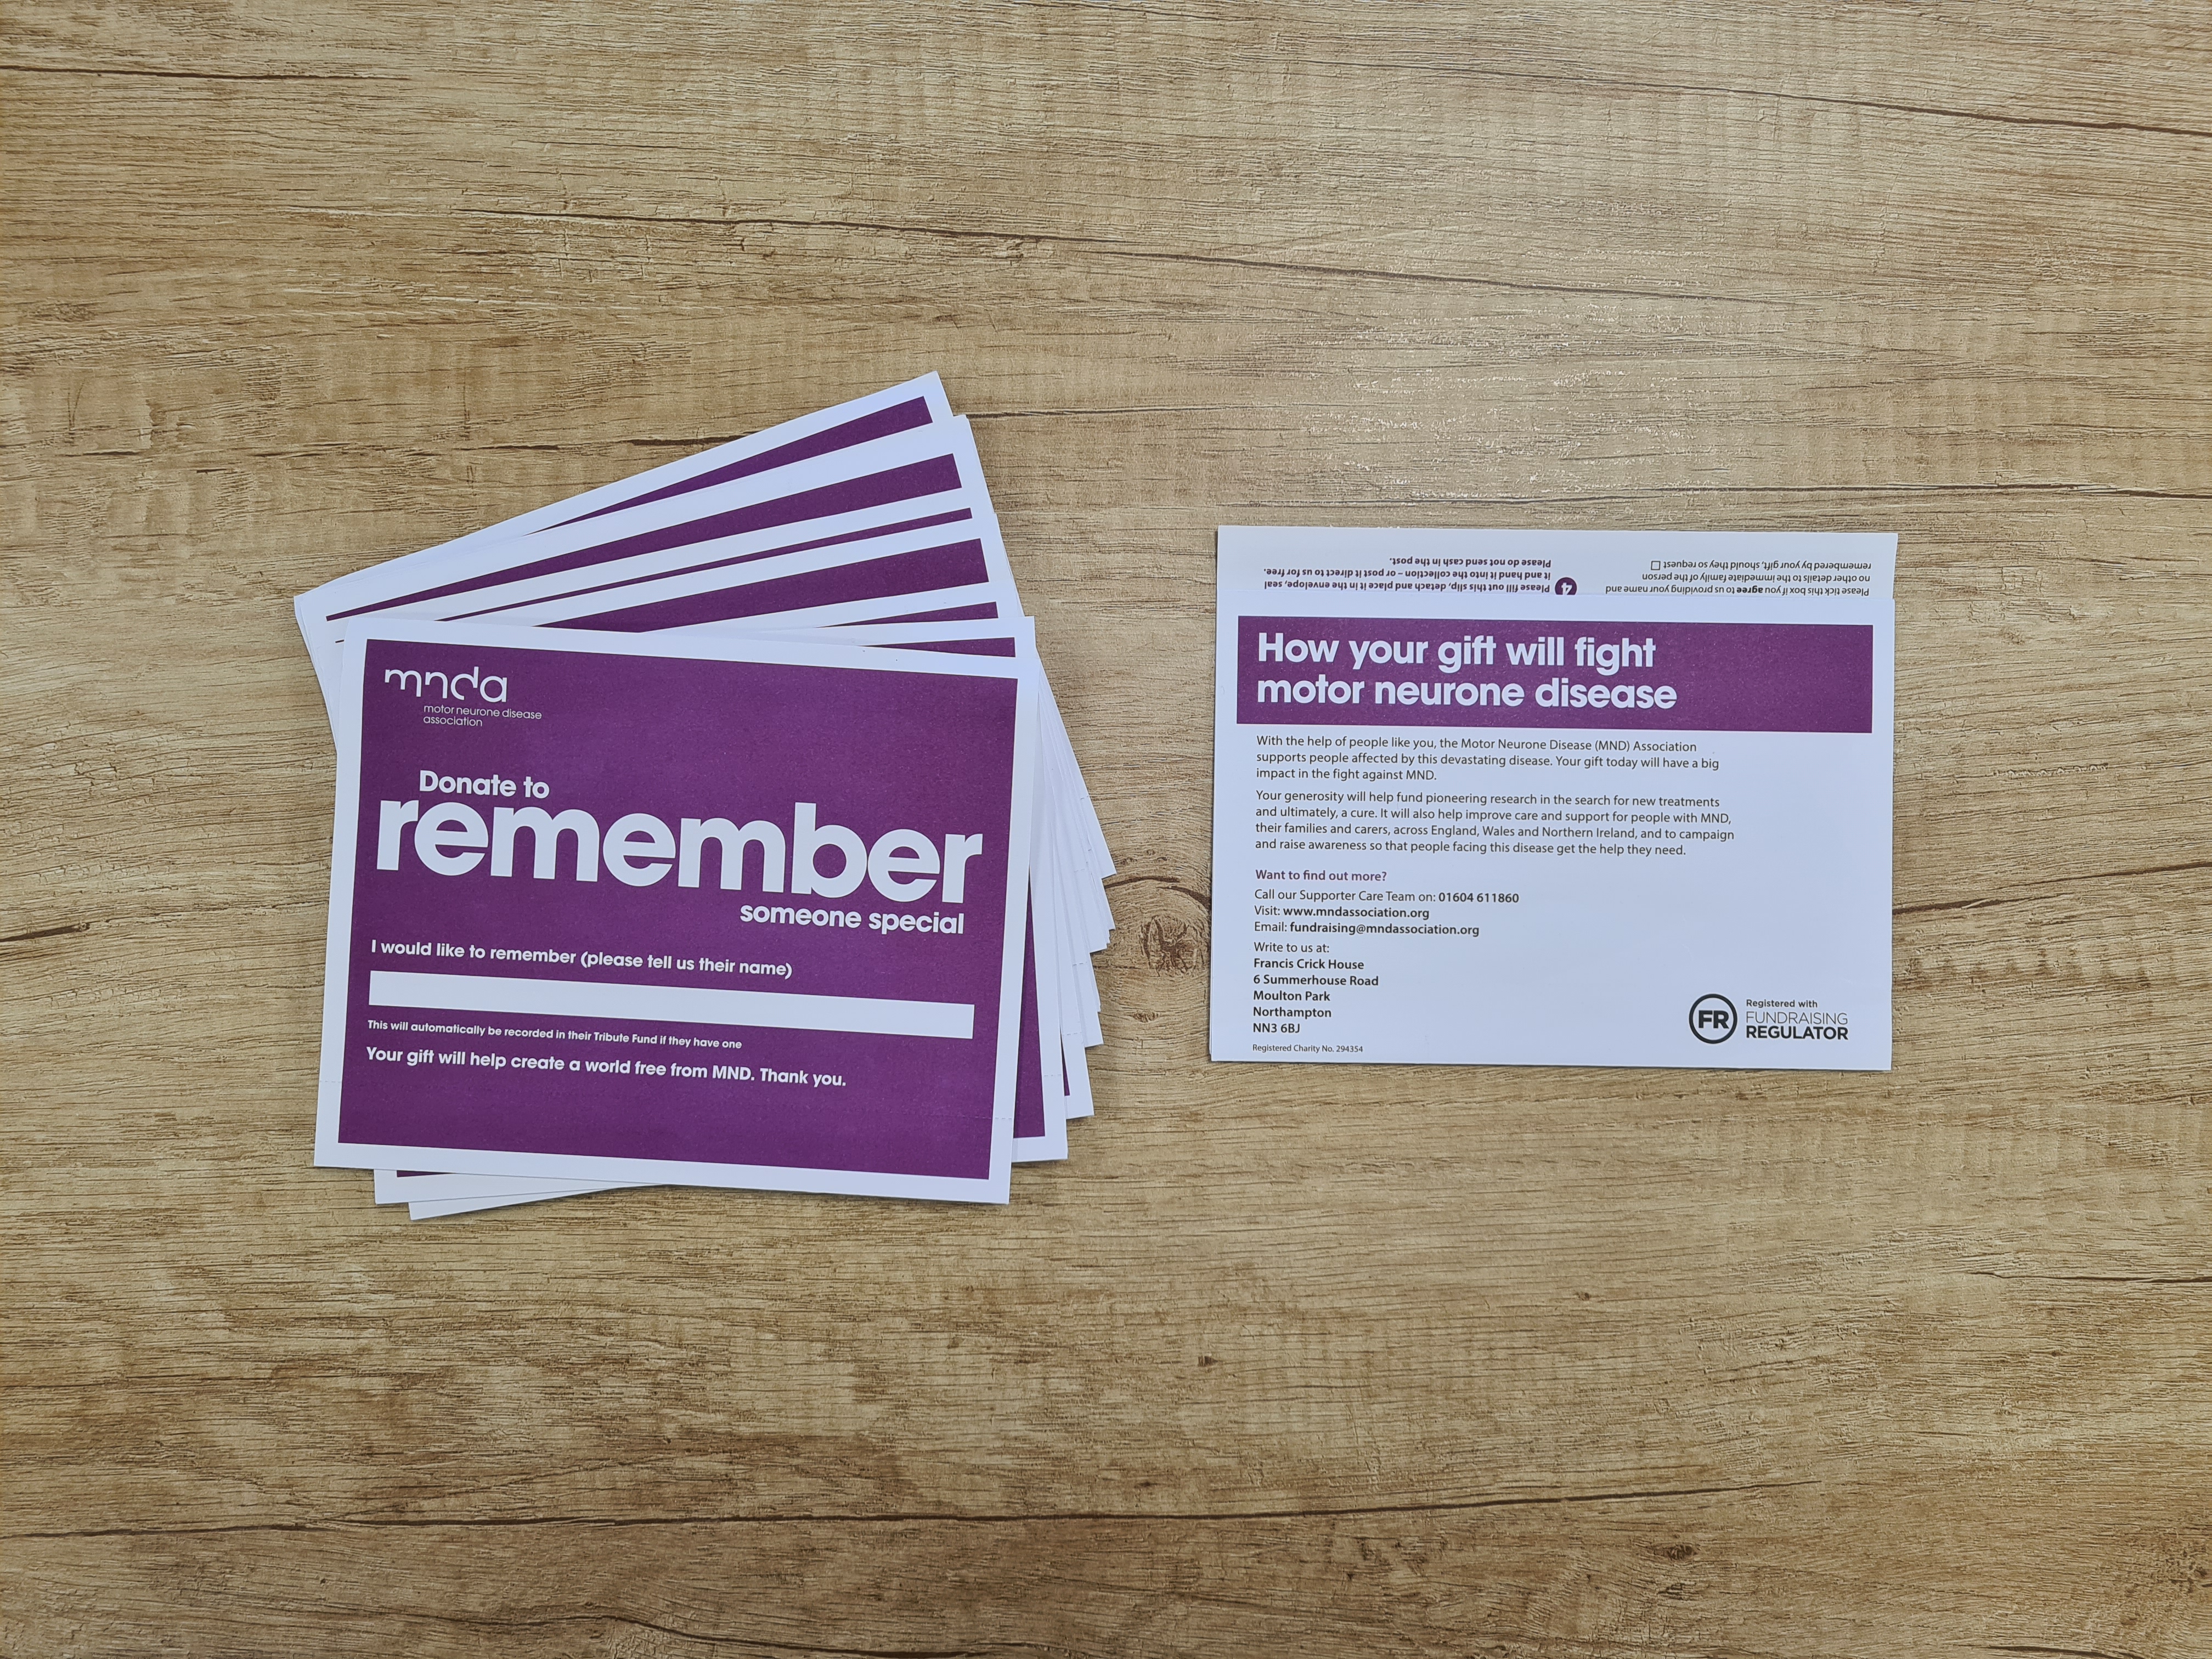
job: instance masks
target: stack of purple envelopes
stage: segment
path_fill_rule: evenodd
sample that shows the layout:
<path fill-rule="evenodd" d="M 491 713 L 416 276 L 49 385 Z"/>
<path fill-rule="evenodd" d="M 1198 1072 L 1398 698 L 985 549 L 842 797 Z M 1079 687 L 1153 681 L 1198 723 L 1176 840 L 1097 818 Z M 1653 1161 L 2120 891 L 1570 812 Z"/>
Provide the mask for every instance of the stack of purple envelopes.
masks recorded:
<path fill-rule="evenodd" d="M 376 1197 L 422 1219 L 623 1186 L 682 1184 L 1006 1202 L 1012 1164 L 1066 1158 L 1068 1121 L 1092 1111 L 1085 1050 L 1101 1041 L 1091 955 L 1108 942 L 1109 855 L 1014 587 L 970 434 L 933 375 L 814 414 L 325 585 L 295 603 L 331 716 L 339 763 L 315 1161 L 374 1171 Z"/>

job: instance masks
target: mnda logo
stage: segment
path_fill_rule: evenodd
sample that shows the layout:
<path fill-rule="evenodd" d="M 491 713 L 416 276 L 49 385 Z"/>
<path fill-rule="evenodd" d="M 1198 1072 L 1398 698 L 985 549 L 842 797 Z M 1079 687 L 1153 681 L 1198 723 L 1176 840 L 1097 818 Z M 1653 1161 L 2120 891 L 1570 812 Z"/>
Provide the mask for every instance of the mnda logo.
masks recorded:
<path fill-rule="evenodd" d="M 508 679 L 503 675 L 483 676 L 474 666 L 465 672 L 388 669 L 383 674 L 384 684 L 398 683 L 403 690 L 420 698 L 427 697 L 428 682 L 434 679 L 440 683 L 439 698 L 442 702 L 457 702 L 462 697 L 458 687 L 465 683 L 471 685 L 471 701 L 489 703 L 505 703 L 508 694 Z"/>
<path fill-rule="evenodd" d="M 1698 998 L 1690 1007 L 1689 1024 L 1692 1035 L 1704 1043 L 1715 1044 L 1724 1042 L 1736 1032 L 1739 1021 L 1736 1007 L 1730 1000 L 1718 994 L 1707 994 Z"/>

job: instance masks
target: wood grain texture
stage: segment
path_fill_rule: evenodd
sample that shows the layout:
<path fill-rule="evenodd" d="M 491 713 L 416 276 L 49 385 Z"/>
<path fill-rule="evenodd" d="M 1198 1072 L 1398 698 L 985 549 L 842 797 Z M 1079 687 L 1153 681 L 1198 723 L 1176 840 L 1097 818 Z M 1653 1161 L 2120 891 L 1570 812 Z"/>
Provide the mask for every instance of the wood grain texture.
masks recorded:
<path fill-rule="evenodd" d="M 8 280 L 5 858 L 7 1652 L 15 1655 L 1493 1655 L 1566 1659 L 2005 1654 L 2200 1659 L 2212 1633 L 2212 17 L 2201 4 L 302 4 L 24 0 L 3 27 Z M 622 1194 L 415 1227 L 307 1159 L 332 756 L 288 597 L 338 574 L 934 366 L 970 414 L 1025 593 L 1120 861 L 1097 1115 L 1003 1212 L 703 1192 Z M 1211 1067 L 1203 1060 L 1212 527 L 1220 521 L 1898 531 L 1897 1070 L 1887 1075 Z"/>

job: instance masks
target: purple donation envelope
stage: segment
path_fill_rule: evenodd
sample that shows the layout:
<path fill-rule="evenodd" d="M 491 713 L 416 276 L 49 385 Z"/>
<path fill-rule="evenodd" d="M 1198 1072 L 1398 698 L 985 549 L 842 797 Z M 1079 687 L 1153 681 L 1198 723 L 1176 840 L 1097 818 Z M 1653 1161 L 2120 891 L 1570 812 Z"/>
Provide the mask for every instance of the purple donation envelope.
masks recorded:
<path fill-rule="evenodd" d="M 358 705 L 358 750 L 341 755 L 317 1155 L 318 1164 L 1003 1201 L 1007 1195 L 1024 986 L 1036 705 L 1018 665 L 1004 659 L 746 640 L 665 639 L 441 623 L 362 623 L 348 642 L 342 696 Z"/>

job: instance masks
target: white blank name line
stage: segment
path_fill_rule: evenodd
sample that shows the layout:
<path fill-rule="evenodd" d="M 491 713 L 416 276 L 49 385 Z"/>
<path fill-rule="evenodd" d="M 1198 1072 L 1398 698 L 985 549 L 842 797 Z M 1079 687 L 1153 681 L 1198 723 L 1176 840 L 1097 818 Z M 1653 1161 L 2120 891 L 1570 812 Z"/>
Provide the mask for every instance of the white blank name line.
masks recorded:
<path fill-rule="evenodd" d="M 372 970 L 368 1001 L 374 1006 L 466 1012 L 970 1039 L 974 1034 L 973 1004 L 671 987 L 629 983 Z"/>

